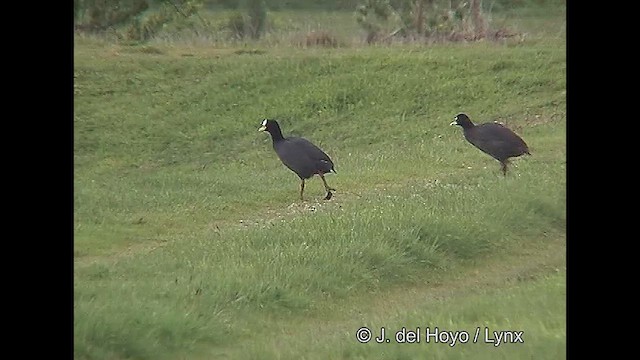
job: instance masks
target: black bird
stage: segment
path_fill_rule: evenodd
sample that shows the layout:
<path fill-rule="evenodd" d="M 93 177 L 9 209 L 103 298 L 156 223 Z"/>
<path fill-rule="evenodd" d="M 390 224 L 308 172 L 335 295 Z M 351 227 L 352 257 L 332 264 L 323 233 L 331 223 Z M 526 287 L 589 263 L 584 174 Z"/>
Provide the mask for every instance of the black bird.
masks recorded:
<path fill-rule="evenodd" d="M 474 125 L 466 114 L 460 113 L 450 125 L 458 125 L 462 127 L 464 135 L 467 141 L 500 162 L 502 166 L 501 168 L 504 176 L 506 176 L 508 160 L 509 158 L 516 157 L 526 154 L 531 155 L 527 145 L 522 138 L 506 127 L 498 123 L 487 123 Z"/>
<path fill-rule="evenodd" d="M 299 137 L 283 137 L 280 126 L 277 121 L 269 119 L 264 119 L 261 127 L 257 130 L 269 132 L 272 138 L 274 150 L 284 165 L 297 174 L 301 178 L 300 193 L 300 199 L 303 200 L 303 195 L 305 183 L 305 179 L 309 179 L 316 174 L 319 175 L 323 182 L 327 193 L 324 199 L 329 200 L 333 195 L 331 191 L 337 191 L 329 187 L 323 175 L 332 172 L 336 173 L 333 162 L 325 152 L 306 139 Z"/>

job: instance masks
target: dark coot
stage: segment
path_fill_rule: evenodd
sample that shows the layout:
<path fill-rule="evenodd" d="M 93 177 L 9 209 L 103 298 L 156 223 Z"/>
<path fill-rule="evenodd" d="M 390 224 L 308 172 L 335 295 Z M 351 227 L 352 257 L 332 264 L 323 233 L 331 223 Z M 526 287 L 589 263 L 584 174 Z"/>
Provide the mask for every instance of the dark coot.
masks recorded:
<path fill-rule="evenodd" d="M 455 121 L 449 125 L 458 125 L 462 127 L 466 140 L 479 149 L 500 162 L 503 175 L 506 175 L 509 158 L 516 157 L 526 154 L 531 155 L 527 145 L 523 139 L 508 128 L 498 123 L 487 123 L 474 125 L 466 114 L 462 113 L 455 116 Z"/>
<path fill-rule="evenodd" d="M 322 180 L 327 193 L 324 199 L 329 200 L 333 196 L 332 191 L 337 191 L 327 185 L 324 174 L 332 172 L 336 173 L 333 162 L 325 152 L 306 139 L 299 137 L 283 137 L 281 129 L 277 121 L 269 119 L 264 119 L 261 126 L 258 130 L 270 133 L 273 143 L 273 147 L 276 153 L 284 165 L 297 174 L 301 180 L 300 191 L 300 199 L 303 200 L 303 195 L 305 183 L 305 179 L 308 179 L 317 174 Z"/>

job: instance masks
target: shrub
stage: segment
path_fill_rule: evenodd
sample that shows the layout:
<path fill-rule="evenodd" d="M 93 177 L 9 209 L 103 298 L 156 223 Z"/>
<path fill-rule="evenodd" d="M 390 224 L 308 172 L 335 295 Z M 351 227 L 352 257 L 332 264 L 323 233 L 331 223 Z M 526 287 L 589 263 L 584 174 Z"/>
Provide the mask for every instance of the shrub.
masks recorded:
<path fill-rule="evenodd" d="M 267 19 L 267 10 L 265 0 L 244 0 L 241 7 L 245 9 L 245 13 L 238 11 L 231 14 L 228 19 L 226 27 L 233 35 L 237 39 L 243 39 L 248 36 L 254 39 L 259 39 L 264 32 Z"/>
<path fill-rule="evenodd" d="M 113 26 L 119 25 L 131 20 L 149 8 L 149 4 L 148 0 L 74 0 L 74 21 L 76 29 L 90 31 L 101 31 Z"/>
<path fill-rule="evenodd" d="M 367 44 L 390 40 L 393 36 L 399 36 L 406 40 L 426 39 L 430 41 L 437 40 L 455 41 L 466 40 L 477 40 L 485 38 L 491 38 L 500 33 L 490 29 L 488 22 L 482 10 L 480 0 L 464 1 L 460 0 L 361 0 L 355 12 L 357 22 L 367 33 Z"/>

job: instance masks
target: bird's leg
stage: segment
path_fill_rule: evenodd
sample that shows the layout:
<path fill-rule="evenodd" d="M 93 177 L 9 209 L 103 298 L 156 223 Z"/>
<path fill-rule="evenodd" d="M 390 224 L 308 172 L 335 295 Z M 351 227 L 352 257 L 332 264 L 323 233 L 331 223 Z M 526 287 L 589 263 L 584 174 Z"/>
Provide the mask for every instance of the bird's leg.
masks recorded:
<path fill-rule="evenodd" d="M 329 187 L 322 173 L 319 173 L 319 177 L 320 176 L 322 180 L 324 185 L 327 192 L 326 196 L 325 196 L 324 200 L 330 200 L 332 196 L 333 195 L 331 191 L 337 191 L 334 189 Z"/>
<path fill-rule="evenodd" d="M 507 161 L 505 160 L 506 161 L 501 161 L 501 169 L 503 173 L 503 176 L 506 176 L 507 168 Z"/>
<path fill-rule="evenodd" d="M 319 175 L 321 178 L 324 184 L 326 190 L 329 191 L 336 191 L 336 189 L 329 187 L 325 179 L 323 174 L 321 172 Z"/>
<path fill-rule="evenodd" d="M 304 201 L 303 198 L 303 193 L 305 185 L 305 180 L 303 179 L 301 179 L 300 192 L 300 200 L 303 201 Z"/>

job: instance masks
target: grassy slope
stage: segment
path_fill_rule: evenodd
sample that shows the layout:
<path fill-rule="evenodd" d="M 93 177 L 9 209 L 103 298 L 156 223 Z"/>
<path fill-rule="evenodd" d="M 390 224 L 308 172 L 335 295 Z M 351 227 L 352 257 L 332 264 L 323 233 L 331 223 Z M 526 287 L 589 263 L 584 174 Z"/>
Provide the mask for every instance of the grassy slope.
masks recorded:
<path fill-rule="evenodd" d="M 534 249 L 523 261 L 545 275 L 544 260 L 532 261 L 549 249 L 563 253 L 564 220 L 565 52 L 562 38 L 515 45 L 473 44 L 420 48 L 416 47 L 318 50 L 265 49 L 265 54 L 238 54 L 232 49 L 212 49 L 174 46 L 122 47 L 78 39 L 75 51 L 75 345 L 77 358 L 152 358 L 199 353 L 219 355 L 233 349 L 228 356 L 242 358 L 259 353 L 298 358 L 307 348 L 330 357 L 363 357 L 374 349 L 355 343 L 354 334 L 360 322 L 345 321 L 363 298 L 388 296 L 391 290 L 431 289 L 431 285 L 444 282 L 464 288 L 454 274 L 490 273 L 479 263 L 488 259 L 504 264 L 517 249 Z M 453 307 L 415 302 L 396 307 L 398 313 L 379 318 L 381 308 L 364 309 L 362 321 L 394 327 L 426 325 L 421 313 L 435 314 L 431 323 L 470 328 L 497 317 L 488 304 L 500 301 L 520 322 L 498 321 L 495 325 L 521 327 L 561 338 L 546 353 L 540 339 L 527 352 L 559 354 L 564 343 L 562 308 L 550 313 L 548 309 L 563 304 L 561 273 L 534 283 L 493 291 L 504 279 L 484 284 L 476 293 L 463 291 L 451 299 L 461 311 L 455 321 L 447 318 Z M 280 118 L 286 133 L 304 135 L 322 146 L 335 160 L 339 174 L 328 179 L 339 190 L 331 202 L 319 202 L 323 187 L 316 178 L 307 185 L 307 203 L 296 202 L 298 179 L 278 162 L 265 135 L 255 132 L 263 116 Z M 498 176 L 498 164 L 463 141 L 460 129 L 447 126 L 454 115 L 463 110 L 476 120 L 503 120 L 527 139 L 534 155 L 517 161 L 507 179 Z M 302 346 L 298 337 L 285 335 L 275 352 L 268 333 L 289 331 L 295 325 L 313 327 L 317 320 L 327 318 L 346 335 Z M 399 345 L 389 348 L 394 359 L 409 356 L 415 350 Z M 444 358 L 467 350 L 456 346 L 456 351 L 440 350 Z M 518 347 L 504 347 L 513 359 Z M 525 317 L 523 309 L 532 309 L 536 315 Z M 499 300 L 511 295 L 513 302 Z"/>
<path fill-rule="evenodd" d="M 289 199 L 297 184 L 295 178 L 282 170 L 270 149 L 268 138 L 255 132 L 262 117 L 279 117 L 287 134 L 303 134 L 322 145 L 338 163 L 339 185 L 352 191 L 413 177 L 450 172 L 461 166 L 480 162 L 495 167 L 491 160 L 470 150 L 458 130 L 447 126 L 454 114 L 464 110 L 477 120 L 503 120 L 526 137 L 537 136 L 539 122 L 551 122 L 561 132 L 564 100 L 564 51 L 555 47 L 511 48 L 476 45 L 433 49 L 369 50 L 348 50 L 317 54 L 306 52 L 253 56 L 203 54 L 182 59 L 174 56 L 126 54 L 109 58 L 109 50 L 100 50 L 100 59 L 76 55 L 76 180 L 76 199 L 78 222 L 87 227 L 78 229 L 77 252 L 85 252 L 83 244 L 106 226 L 127 241 L 127 232 L 150 237 L 191 227 L 193 222 L 234 219 L 261 204 Z M 534 159 L 544 160 L 547 149 L 533 142 Z M 148 208 L 154 209 L 154 217 L 145 216 Z M 425 164 L 420 169 L 411 166 L 417 161 Z M 143 226 L 130 226 L 142 218 Z"/>
<path fill-rule="evenodd" d="M 403 358 L 465 358 L 472 354 L 474 358 L 486 359 L 505 358 L 564 358 L 565 347 L 566 287 L 564 241 L 553 240 L 543 245 L 526 246 L 516 251 L 457 267 L 446 275 L 435 277 L 417 286 L 392 285 L 384 291 L 355 296 L 352 300 L 329 305 L 330 311 L 298 323 L 271 318 L 269 322 L 253 323 L 272 335 L 248 338 L 240 344 L 210 349 L 202 354 L 203 358 L 219 358 L 272 359 L 281 358 L 332 359 Z M 425 327 L 449 331 L 466 331 L 471 335 L 467 343 L 448 344 L 425 341 Z M 497 344 L 485 341 L 484 327 L 494 331 L 523 331 L 524 343 Z M 371 340 L 366 345 L 355 341 L 356 330 L 363 326 L 369 328 L 376 336 L 380 335 L 380 328 L 385 327 L 390 342 L 381 344 Z M 394 336 L 402 327 L 421 330 L 420 342 L 415 344 L 397 343 Z M 479 326 L 483 331 L 474 343 L 473 336 Z"/>

